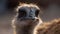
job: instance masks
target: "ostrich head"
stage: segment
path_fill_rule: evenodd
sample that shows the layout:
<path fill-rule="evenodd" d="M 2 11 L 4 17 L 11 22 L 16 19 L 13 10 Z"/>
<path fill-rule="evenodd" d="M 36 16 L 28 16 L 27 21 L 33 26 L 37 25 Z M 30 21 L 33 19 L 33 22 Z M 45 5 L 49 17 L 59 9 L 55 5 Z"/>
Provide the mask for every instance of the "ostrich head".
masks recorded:
<path fill-rule="evenodd" d="M 19 5 L 17 9 L 16 7 L 17 13 L 15 17 L 12 22 L 13 28 L 15 29 L 16 33 L 17 34 L 32 34 L 32 32 L 37 24 L 40 23 L 38 24 L 42 23 L 41 19 L 39 17 L 40 8 L 36 5 L 32 4 L 21 4 L 20 7 Z"/>
<path fill-rule="evenodd" d="M 38 22 L 39 20 L 39 15 L 40 9 L 37 5 L 29 4 L 20 4 L 22 5 L 18 6 L 17 11 L 17 17 L 16 15 L 17 20 L 16 18 L 17 22 L 15 23 L 19 24 L 20 22 L 20 25 L 29 25 L 34 22 Z"/>

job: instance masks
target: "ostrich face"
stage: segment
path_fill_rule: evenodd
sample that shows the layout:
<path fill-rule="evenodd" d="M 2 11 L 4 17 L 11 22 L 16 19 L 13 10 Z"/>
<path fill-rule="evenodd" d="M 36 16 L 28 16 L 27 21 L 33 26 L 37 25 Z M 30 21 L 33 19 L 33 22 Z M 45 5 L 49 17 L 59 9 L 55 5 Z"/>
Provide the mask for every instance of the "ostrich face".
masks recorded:
<path fill-rule="evenodd" d="M 25 5 L 22 5 L 17 8 L 18 12 L 17 15 L 18 13 L 17 18 L 17 23 L 20 25 L 22 25 L 25 24 L 23 25 L 29 24 L 36 21 L 37 20 L 39 20 L 39 17 L 38 17 L 40 9 L 35 5 L 27 4 L 29 5 L 23 4 Z M 19 24 L 19 23 L 20 23 L 21 24 Z"/>
<path fill-rule="evenodd" d="M 35 5 L 26 5 L 25 3 L 25 5 L 18 7 L 18 19 L 25 20 L 34 20 L 38 18 L 39 12 L 40 9 Z"/>

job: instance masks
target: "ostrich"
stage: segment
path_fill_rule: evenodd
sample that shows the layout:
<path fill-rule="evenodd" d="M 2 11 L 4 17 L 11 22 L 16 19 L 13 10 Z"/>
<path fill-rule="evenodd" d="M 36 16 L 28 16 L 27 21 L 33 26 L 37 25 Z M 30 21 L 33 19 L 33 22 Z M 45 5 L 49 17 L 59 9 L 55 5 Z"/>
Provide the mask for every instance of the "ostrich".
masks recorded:
<path fill-rule="evenodd" d="M 37 5 L 33 4 L 19 4 L 21 5 L 17 7 L 19 8 L 16 8 L 17 13 L 16 14 L 16 15 L 12 21 L 12 25 L 14 32 L 14 34 L 33 34 L 33 32 L 35 28 L 36 25 L 37 27 L 37 24 L 41 24 L 42 22 L 41 18 L 39 17 L 40 9 Z"/>
<path fill-rule="evenodd" d="M 42 22 L 41 17 L 40 19 L 39 14 L 40 10 L 38 6 L 33 4 L 20 4 L 22 5 L 18 6 L 17 11 L 16 9 L 17 12 L 13 20 L 12 19 L 12 23 L 14 34 L 60 34 L 60 18 L 58 19 L 53 20 L 48 22 Z"/>
<path fill-rule="evenodd" d="M 42 23 L 40 25 L 36 26 L 34 30 L 34 34 L 60 34 L 60 17 L 59 19 L 55 19 L 51 21 Z"/>

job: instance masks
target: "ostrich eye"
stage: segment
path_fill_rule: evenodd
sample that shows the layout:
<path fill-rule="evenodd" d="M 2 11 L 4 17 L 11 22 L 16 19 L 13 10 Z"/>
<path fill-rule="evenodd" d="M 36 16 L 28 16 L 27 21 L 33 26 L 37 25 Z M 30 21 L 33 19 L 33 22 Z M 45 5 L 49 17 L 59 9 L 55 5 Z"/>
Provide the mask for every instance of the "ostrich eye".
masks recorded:
<path fill-rule="evenodd" d="M 26 11 L 21 9 L 20 9 L 18 13 L 19 13 L 18 18 L 25 17 L 26 15 Z"/>
<path fill-rule="evenodd" d="M 40 10 L 36 10 L 35 14 L 36 16 L 37 17 L 38 17 L 39 11 Z"/>

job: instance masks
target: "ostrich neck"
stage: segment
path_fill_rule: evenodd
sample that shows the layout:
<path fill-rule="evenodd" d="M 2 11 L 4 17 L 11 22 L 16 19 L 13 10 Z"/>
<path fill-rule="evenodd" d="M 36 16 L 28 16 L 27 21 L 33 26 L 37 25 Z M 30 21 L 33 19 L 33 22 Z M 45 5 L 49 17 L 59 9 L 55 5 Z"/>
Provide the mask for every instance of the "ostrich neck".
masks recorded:
<path fill-rule="evenodd" d="M 16 27 L 16 34 L 33 34 L 34 29 L 37 24 L 38 23 L 34 23 L 31 25 L 26 26 Z"/>
<path fill-rule="evenodd" d="M 32 34 L 33 32 L 34 26 L 32 29 L 32 26 L 26 26 L 28 27 L 24 27 L 22 28 L 23 34 Z"/>

